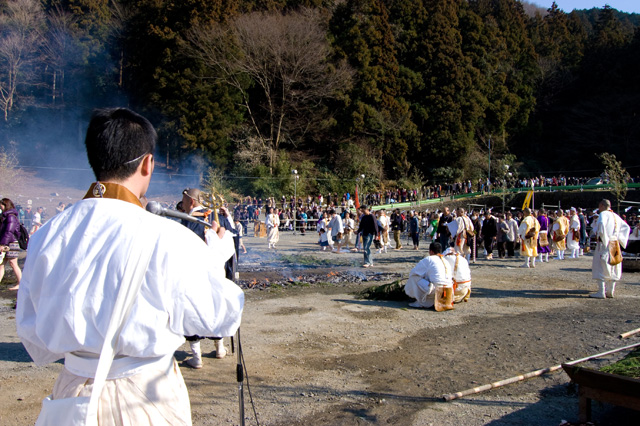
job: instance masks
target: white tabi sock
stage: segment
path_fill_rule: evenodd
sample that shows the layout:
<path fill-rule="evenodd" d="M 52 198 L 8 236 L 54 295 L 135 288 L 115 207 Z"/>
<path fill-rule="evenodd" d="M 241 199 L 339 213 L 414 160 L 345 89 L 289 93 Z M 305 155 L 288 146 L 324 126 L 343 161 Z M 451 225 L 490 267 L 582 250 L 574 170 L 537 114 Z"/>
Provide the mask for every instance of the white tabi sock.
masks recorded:
<path fill-rule="evenodd" d="M 607 286 L 606 291 L 606 297 L 610 298 L 614 298 L 614 294 L 616 285 L 616 282 L 614 281 Z"/>
<path fill-rule="evenodd" d="M 200 341 L 193 341 L 189 342 L 192 353 L 192 358 L 186 360 L 186 364 L 193 368 L 198 369 L 202 368 L 203 364 L 202 363 Z"/>
<path fill-rule="evenodd" d="M 598 281 L 598 292 L 589 294 L 589 297 L 601 299 L 605 299 L 606 297 L 605 290 L 606 284 L 605 286 L 605 281 Z"/>
<path fill-rule="evenodd" d="M 189 341 L 191 351 L 193 356 L 196 357 L 200 358 L 201 356 L 201 350 L 200 341 L 191 341 L 190 343 Z"/>

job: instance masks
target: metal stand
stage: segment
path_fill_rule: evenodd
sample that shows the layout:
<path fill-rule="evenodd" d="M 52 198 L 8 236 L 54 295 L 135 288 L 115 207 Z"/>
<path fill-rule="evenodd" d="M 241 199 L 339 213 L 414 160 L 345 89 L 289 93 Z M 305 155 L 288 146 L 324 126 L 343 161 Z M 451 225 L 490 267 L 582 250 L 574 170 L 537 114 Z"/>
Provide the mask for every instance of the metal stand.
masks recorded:
<path fill-rule="evenodd" d="M 242 361 L 242 350 L 240 338 L 240 329 L 238 328 L 235 339 L 237 342 L 237 351 L 234 342 L 234 337 L 231 338 L 232 342 L 232 351 L 236 351 L 237 359 L 236 372 L 238 387 L 239 417 L 239 426 L 245 426 L 244 415 L 244 375 Z"/>

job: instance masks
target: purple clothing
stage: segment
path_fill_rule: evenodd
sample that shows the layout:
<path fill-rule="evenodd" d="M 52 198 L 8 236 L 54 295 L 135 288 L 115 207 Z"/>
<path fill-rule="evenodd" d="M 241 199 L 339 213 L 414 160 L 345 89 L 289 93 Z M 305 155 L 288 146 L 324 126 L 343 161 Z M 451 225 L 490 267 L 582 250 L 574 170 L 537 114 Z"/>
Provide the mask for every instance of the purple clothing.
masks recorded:
<path fill-rule="evenodd" d="M 2 213 L 2 225 L 0 229 L 0 245 L 7 246 L 11 243 L 17 241 L 18 237 L 19 227 L 19 222 L 17 216 L 17 211 L 14 209 L 10 209 Z"/>
<path fill-rule="evenodd" d="M 540 224 L 540 231 L 547 231 L 548 233 L 548 227 L 549 221 L 547 217 L 545 216 L 538 216 L 537 219 Z M 540 247 L 539 243 L 539 239 L 538 242 L 538 254 L 550 253 L 551 249 L 550 244 L 544 247 Z"/>

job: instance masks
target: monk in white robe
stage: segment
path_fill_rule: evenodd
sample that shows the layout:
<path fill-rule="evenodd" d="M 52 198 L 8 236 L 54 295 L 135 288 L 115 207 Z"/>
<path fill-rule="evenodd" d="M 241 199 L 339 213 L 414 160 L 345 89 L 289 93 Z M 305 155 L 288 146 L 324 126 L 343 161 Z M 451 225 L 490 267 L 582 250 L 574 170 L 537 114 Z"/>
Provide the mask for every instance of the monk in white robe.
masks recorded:
<path fill-rule="evenodd" d="M 456 251 L 449 249 L 444 253 L 444 258 L 450 265 L 452 272 L 454 290 L 453 303 L 467 302 L 469 300 L 471 292 L 471 274 L 469 264 L 465 257 Z"/>
<path fill-rule="evenodd" d="M 471 252 L 471 246 L 474 234 L 474 228 L 473 224 L 462 208 L 458 208 L 456 211 L 456 216 L 455 220 L 457 223 L 457 228 L 454 243 L 454 248 L 456 252 L 466 257 L 467 261 L 469 260 Z"/>
<path fill-rule="evenodd" d="M 525 264 L 520 267 L 526 268 L 535 268 L 535 264 L 537 255 L 537 241 L 540 228 L 539 222 L 533 216 L 529 208 L 525 208 L 523 212 L 524 216 L 522 221 L 518 230 L 518 234 L 521 240 L 521 253 L 525 259 Z"/>
<path fill-rule="evenodd" d="M 570 212 L 569 229 L 566 241 L 567 243 L 567 250 L 570 250 L 571 252 L 570 258 L 578 258 L 580 250 L 580 221 L 575 208 L 571 208 Z"/>
<path fill-rule="evenodd" d="M 608 297 L 613 298 L 617 281 L 620 281 L 622 270 L 622 262 L 611 266 L 611 261 L 610 242 L 617 241 L 622 248 L 626 248 L 630 232 L 630 226 L 625 222 L 616 214 L 610 210 L 611 206 L 609 200 L 604 199 L 600 202 L 599 207 L 600 213 L 594 228 L 597 240 L 597 244 L 592 261 L 592 278 L 596 280 L 598 284 L 598 292 L 590 294 L 590 297 L 603 299 Z"/>
<path fill-rule="evenodd" d="M 232 282 L 225 279 L 219 263 L 211 262 L 213 253 L 200 238 L 180 224 L 145 211 L 139 200 L 147 190 L 153 169 L 155 131 L 147 120 L 126 109 L 98 110 L 90 122 L 86 143 L 90 163 L 100 181 L 92 185 L 84 199 L 52 218 L 31 239 L 17 302 L 16 316 L 17 332 L 28 352 L 38 366 L 65 358 L 65 365 L 52 391 L 52 400 L 90 395 L 98 361 L 117 295 L 133 248 L 142 242 L 151 255 L 139 292 L 118 336 L 115 352 L 116 356 L 99 399 L 97 424 L 101 426 L 126 424 L 133 425 L 192 425 L 188 393 L 173 354 L 185 341 L 184 335 L 233 335 L 239 326 L 244 302 L 243 292 Z M 140 139 L 146 142 L 138 147 L 130 143 Z M 109 162 L 109 154 L 118 157 Z M 113 164 L 122 166 L 113 172 Z M 109 150 L 101 149 L 108 143 Z"/>
<path fill-rule="evenodd" d="M 265 224 L 267 229 L 267 240 L 269 249 L 275 249 L 276 245 L 279 241 L 279 229 L 280 223 L 279 216 L 274 212 L 273 208 L 269 208 L 267 216 L 265 220 Z"/>
<path fill-rule="evenodd" d="M 436 294 L 438 287 L 453 289 L 452 269 L 441 253 L 442 249 L 440 243 L 436 242 L 430 244 L 429 255 L 423 259 L 411 270 L 410 275 L 405 286 L 405 293 L 409 296 L 416 299 L 416 302 L 410 303 L 409 306 L 419 308 L 430 308 L 434 306 Z"/>

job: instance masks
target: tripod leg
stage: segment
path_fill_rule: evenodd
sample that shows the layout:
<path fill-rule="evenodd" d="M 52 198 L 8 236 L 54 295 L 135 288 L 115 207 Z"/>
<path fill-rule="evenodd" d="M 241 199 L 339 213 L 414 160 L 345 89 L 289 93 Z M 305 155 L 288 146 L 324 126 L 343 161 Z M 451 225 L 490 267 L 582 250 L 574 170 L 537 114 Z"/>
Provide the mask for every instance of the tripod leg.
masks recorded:
<path fill-rule="evenodd" d="M 244 417 L 244 386 L 243 388 L 244 377 L 242 361 L 242 350 L 240 338 L 240 330 L 239 328 L 236 334 L 237 346 L 237 352 L 236 350 L 237 358 L 237 364 L 236 371 L 238 386 L 239 412 L 239 426 L 245 426 Z"/>

